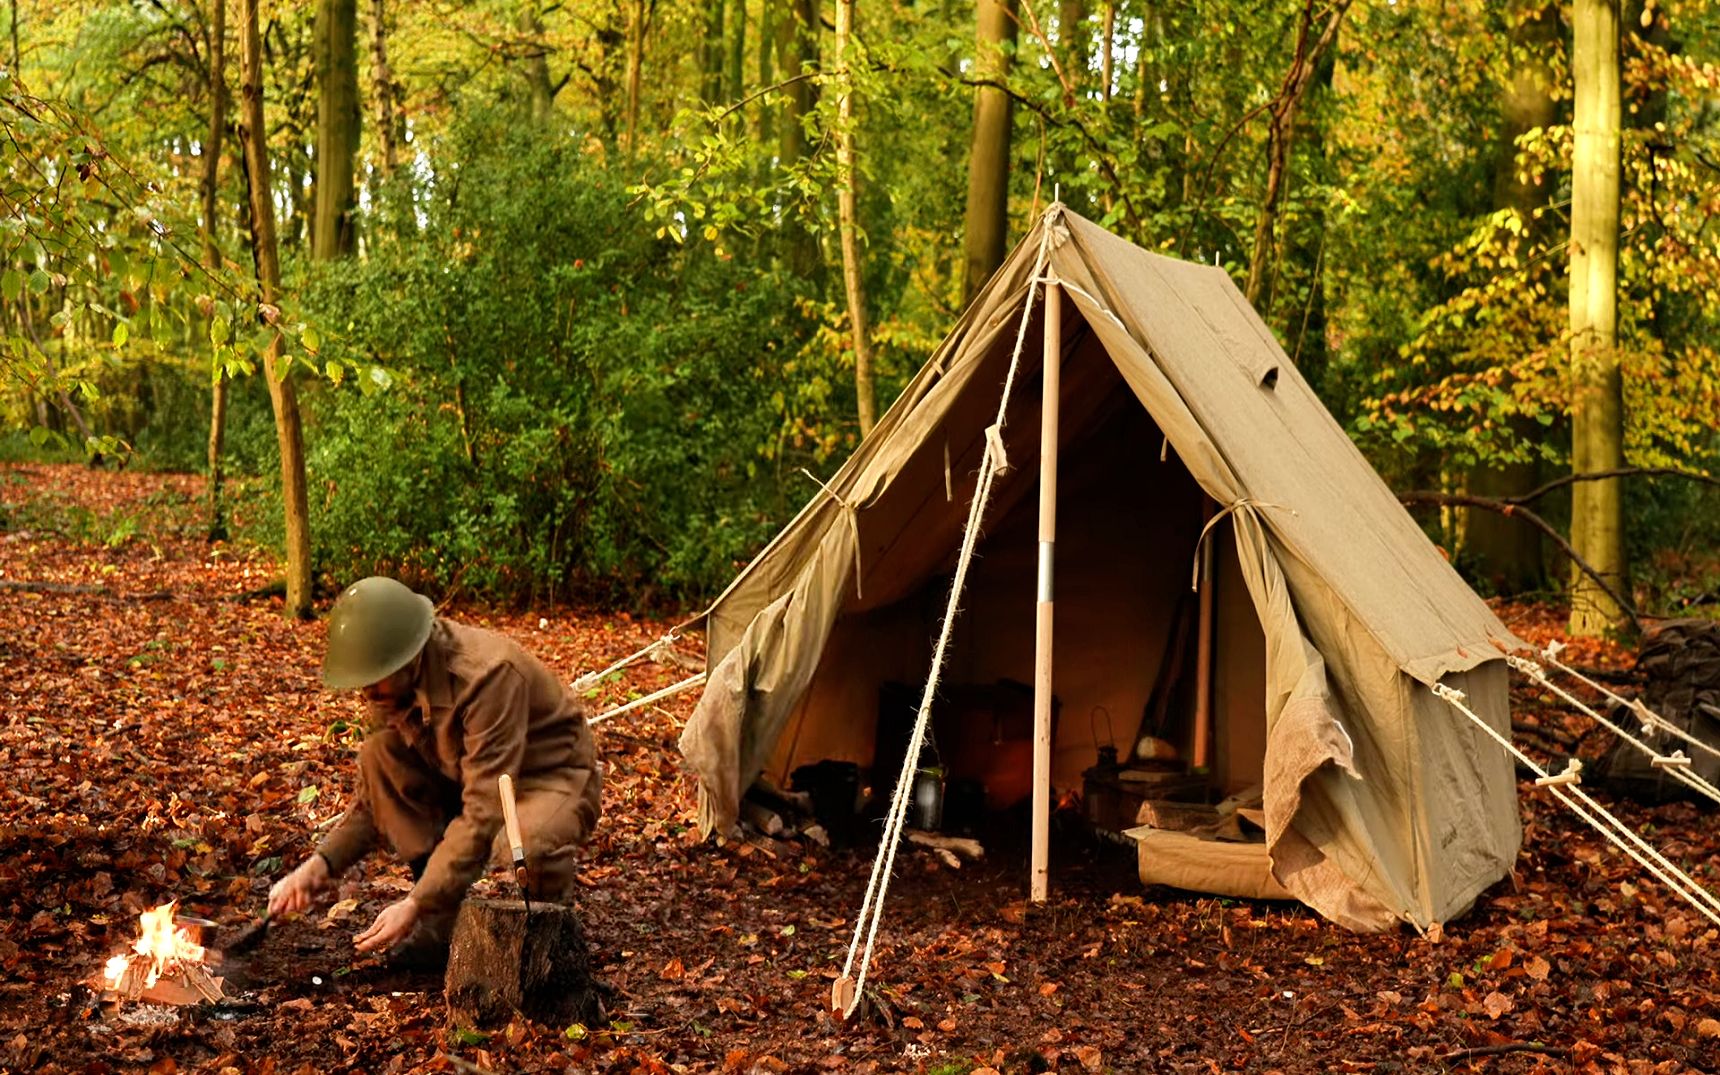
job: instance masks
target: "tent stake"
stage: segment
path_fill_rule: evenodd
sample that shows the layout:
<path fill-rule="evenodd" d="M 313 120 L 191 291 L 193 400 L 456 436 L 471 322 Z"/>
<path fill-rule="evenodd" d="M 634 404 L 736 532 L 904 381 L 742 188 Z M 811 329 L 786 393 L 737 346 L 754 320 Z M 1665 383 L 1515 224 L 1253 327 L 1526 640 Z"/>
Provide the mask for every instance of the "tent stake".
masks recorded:
<path fill-rule="evenodd" d="M 1053 574 L 1057 497 L 1058 422 L 1060 397 L 1061 334 L 1061 286 L 1054 280 L 1047 280 L 1045 292 L 1037 602 L 1036 609 L 1033 778 L 1030 897 L 1033 902 L 1045 902 L 1048 892 L 1048 866 L 1053 675 Z"/>

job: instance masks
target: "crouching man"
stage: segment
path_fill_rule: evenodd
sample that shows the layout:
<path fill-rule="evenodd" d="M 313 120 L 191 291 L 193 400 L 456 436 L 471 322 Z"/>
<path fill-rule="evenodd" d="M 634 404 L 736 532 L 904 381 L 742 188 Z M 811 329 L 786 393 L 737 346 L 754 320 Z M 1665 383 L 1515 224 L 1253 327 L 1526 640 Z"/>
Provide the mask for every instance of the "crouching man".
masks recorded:
<path fill-rule="evenodd" d="M 504 635 L 438 618 L 430 601 L 392 578 L 372 577 L 353 584 L 337 599 L 330 616 L 323 680 L 330 689 L 360 689 L 374 719 L 359 752 L 356 786 L 342 818 L 310 857 L 270 889 L 270 916 L 306 910 L 320 890 L 382 840 L 410 867 L 416 883 L 408 895 L 384 909 L 354 940 L 360 952 L 388 950 L 391 964 L 428 970 L 445 962 L 454 917 L 468 888 L 490 862 L 511 863 L 497 784 L 503 772 L 514 778 L 534 900 L 569 902 L 574 888 L 576 850 L 589 838 L 601 813 L 600 786 L 593 738 L 576 697 L 545 665 Z"/>

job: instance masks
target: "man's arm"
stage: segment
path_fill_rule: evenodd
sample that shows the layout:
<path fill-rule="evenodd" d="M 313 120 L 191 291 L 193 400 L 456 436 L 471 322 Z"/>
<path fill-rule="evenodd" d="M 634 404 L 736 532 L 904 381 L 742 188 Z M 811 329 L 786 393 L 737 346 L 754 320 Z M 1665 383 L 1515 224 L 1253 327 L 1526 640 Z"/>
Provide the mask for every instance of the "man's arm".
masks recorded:
<path fill-rule="evenodd" d="M 362 776 L 357 783 L 341 819 L 317 847 L 316 852 L 326 863 L 330 874 L 338 876 L 372 849 L 377 840 L 377 830 Z"/>
<path fill-rule="evenodd" d="M 522 675 L 504 664 L 484 683 L 463 715 L 462 812 L 449 823 L 410 896 L 426 915 L 450 910 L 460 902 L 468 886 L 480 875 L 490 855 L 492 842 L 502 823 L 497 780 L 503 772 L 518 777 L 524 757 L 528 712 L 528 689 Z"/>

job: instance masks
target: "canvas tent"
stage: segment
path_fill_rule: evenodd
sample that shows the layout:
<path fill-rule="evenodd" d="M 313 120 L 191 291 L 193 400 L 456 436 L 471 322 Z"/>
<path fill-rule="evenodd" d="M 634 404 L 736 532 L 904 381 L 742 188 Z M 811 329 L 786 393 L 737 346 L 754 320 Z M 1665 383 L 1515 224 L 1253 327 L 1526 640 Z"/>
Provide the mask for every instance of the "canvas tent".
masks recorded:
<path fill-rule="evenodd" d="M 733 827 L 742 795 L 761 773 L 782 784 L 799 765 L 829 758 L 872 765 L 882 685 L 924 682 L 936 623 L 1039 258 L 1063 287 L 1056 593 L 1054 785 L 1075 790 L 1103 740 L 1130 743 L 1170 651 L 1168 637 L 1204 531 L 1214 548 L 1211 699 L 1213 781 L 1219 793 L 1264 784 L 1262 865 L 1283 888 L 1330 919 L 1357 929 L 1446 921 L 1507 872 L 1521 839 L 1510 760 L 1425 689 L 1440 680 L 1463 691 L 1493 728 L 1509 731 L 1503 649 L 1521 647 L 1447 563 L 1329 415 L 1223 270 L 1151 254 L 1056 206 L 1010 256 L 854 455 L 707 611 L 708 682 L 680 745 L 700 784 L 701 825 L 708 831 Z M 1011 469 L 998 479 L 942 680 L 950 684 L 1032 680 L 1035 518 L 1041 406 L 1037 344 L 1027 344 L 1000 432 Z"/>

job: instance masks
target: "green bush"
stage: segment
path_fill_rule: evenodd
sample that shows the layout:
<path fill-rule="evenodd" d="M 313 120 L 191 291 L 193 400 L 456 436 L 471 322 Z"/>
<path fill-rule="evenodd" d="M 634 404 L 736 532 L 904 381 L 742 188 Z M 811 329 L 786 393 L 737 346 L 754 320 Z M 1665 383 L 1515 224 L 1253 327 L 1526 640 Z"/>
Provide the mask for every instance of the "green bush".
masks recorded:
<path fill-rule="evenodd" d="M 319 567 L 339 581 L 374 572 L 393 572 L 431 590 L 471 589 L 506 598 L 695 599 L 719 588 L 791 508 L 758 469 L 777 440 L 783 374 L 774 356 L 797 353 L 808 330 L 795 311 L 798 283 L 652 238 L 629 205 L 623 183 L 567 142 L 490 133 L 504 126 L 478 121 L 437 159 L 458 161 L 432 179 L 390 193 L 403 201 L 379 217 L 417 222 L 373 236 L 364 257 L 316 267 L 308 286 L 307 310 L 321 332 L 316 357 L 335 384 L 308 385 L 303 395 L 315 550 Z"/>

